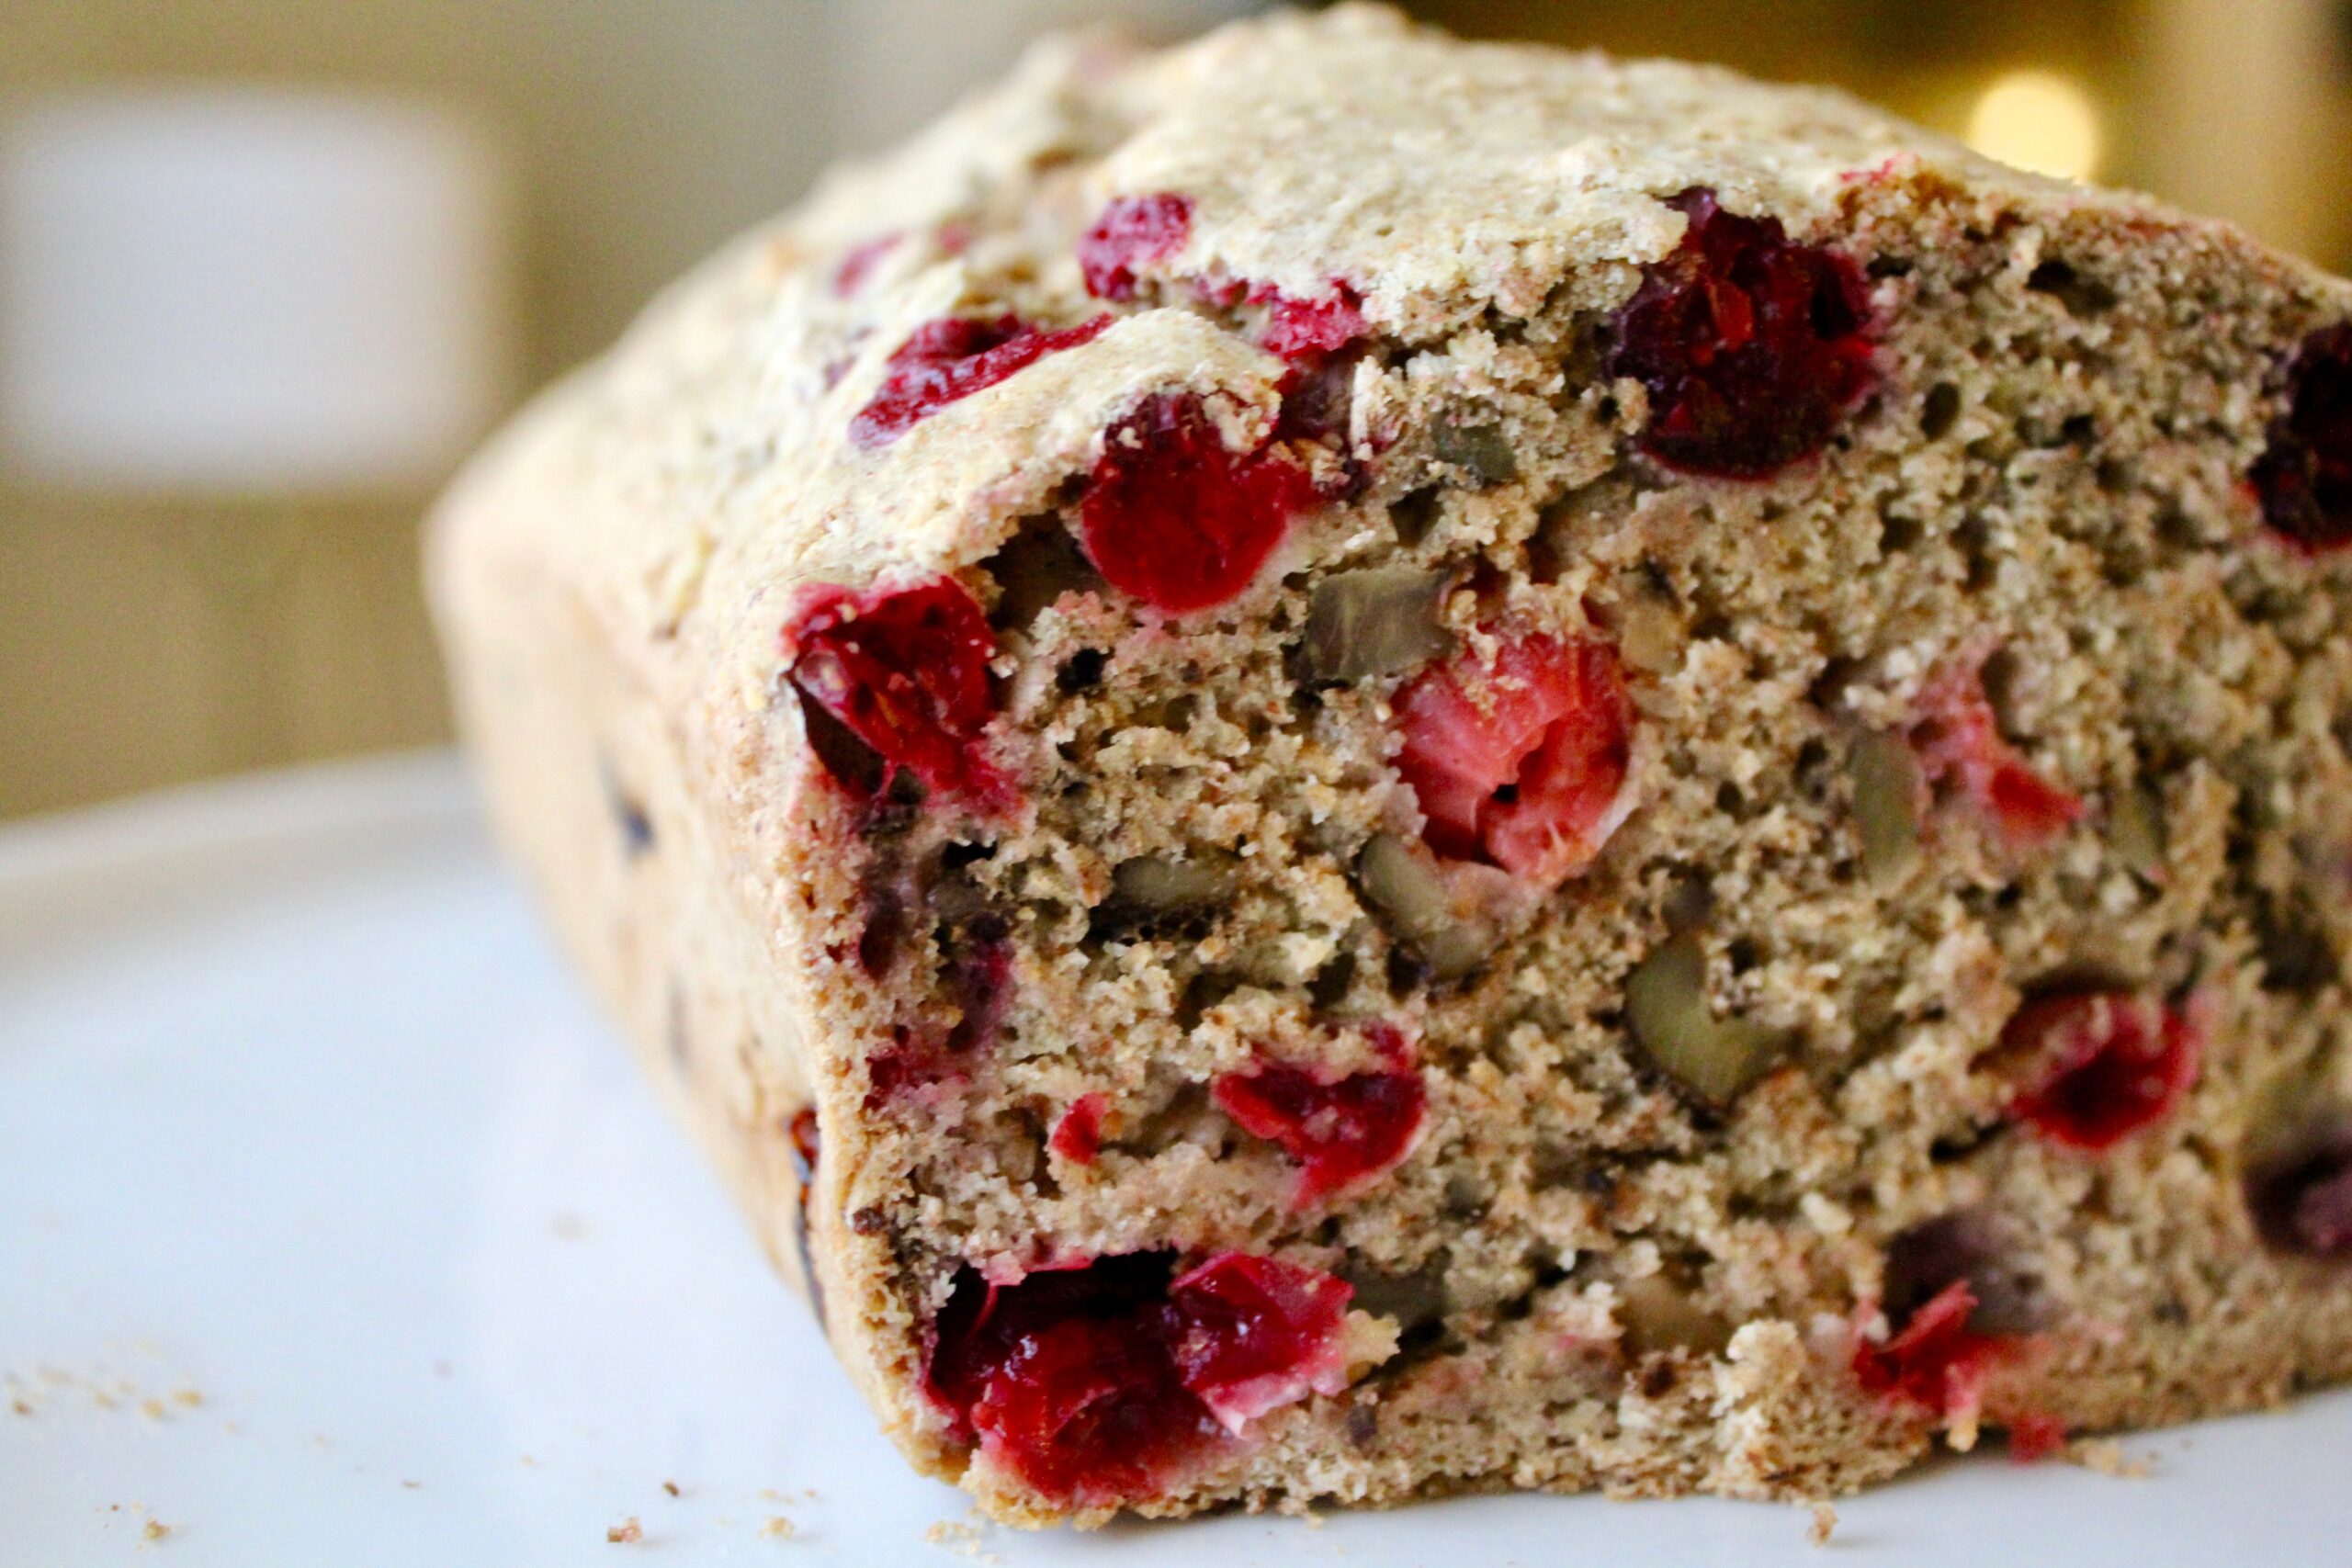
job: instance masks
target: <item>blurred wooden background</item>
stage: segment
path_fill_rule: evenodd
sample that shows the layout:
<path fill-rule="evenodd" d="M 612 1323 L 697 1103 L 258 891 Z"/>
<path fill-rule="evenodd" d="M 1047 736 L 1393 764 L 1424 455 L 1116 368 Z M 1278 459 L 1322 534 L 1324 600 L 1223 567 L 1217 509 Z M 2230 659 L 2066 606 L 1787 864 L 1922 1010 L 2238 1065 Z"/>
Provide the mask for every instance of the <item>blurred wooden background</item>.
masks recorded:
<path fill-rule="evenodd" d="M 468 109 L 509 146 L 521 195 L 516 303 L 526 384 L 539 381 L 606 343 L 649 293 L 740 227 L 781 207 L 838 152 L 877 144 L 918 122 L 968 81 L 1001 69 L 1025 33 L 1076 18 L 1139 14 L 1148 30 L 1178 31 L 1247 5 L 1160 0 L 0 0 L 0 112 L 92 84 L 198 79 L 394 88 Z M 0 816 L 41 810 L 208 774 L 441 739 L 447 720 L 415 581 L 414 527 L 429 489 L 300 502 L 110 495 L 0 471 Z M 1717 59 L 1771 77 L 1837 81 L 1959 133 L 1998 82 L 2024 81 L 2022 146 L 2076 133 L 2068 113 L 2089 114 L 2098 178 L 2151 187 L 2341 265 L 2346 236 L 2333 182 L 2345 148 L 2352 7 L 2335 0 L 1433 0 L 1411 8 L 1464 30 Z"/>

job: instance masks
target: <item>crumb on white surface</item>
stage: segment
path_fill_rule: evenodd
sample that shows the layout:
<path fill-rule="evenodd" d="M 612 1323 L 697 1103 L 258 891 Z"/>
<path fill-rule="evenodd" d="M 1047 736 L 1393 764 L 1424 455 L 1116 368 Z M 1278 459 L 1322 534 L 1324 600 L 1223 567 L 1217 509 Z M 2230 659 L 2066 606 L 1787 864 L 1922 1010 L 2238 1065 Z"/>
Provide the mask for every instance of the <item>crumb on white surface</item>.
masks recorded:
<path fill-rule="evenodd" d="M 1815 1502 L 1809 1506 L 1810 1522 L 1806 1537 L 1808 1543 L 1815 1547 L 1826 1547 L 1831 1541 L 1838 1521 L 1836 1507 L 1826 1502 Z"/>
<path fill-rule="evenodd" d="M 151 1541 L 164 1540 L 172 1533 L 174 1527 L 153 1518 L 149 1518 L 141 1529 L 142 1540 Z"/>
<path fill-rule="evenodd" d="M 797 1527 L 792 1520 L 785 1516 L 769 1516 L 760 1527 L 759 1534 L 763 1539 L 777 1540 L 790 1540 L 797 1533 Z"/>
<path fill-rule="evenodd" d="M 985 1528 L 967 1521 L 938 1520 L 926 1530 L 924 1538 L 929 1544 L 979 1562 L 991 1563 L 1002 1561 L 997 1553 L 982 1551 L 981 1544 L 986 1538 Z"/>
<path fill-rule="evenodd" d="M 2113 1478 L 2136 1480 L 2146 1478 L 2154 1470 L 2153 1457 L 2129 1455 L 2117 1439 L 2108 1438 L 2077 1439 L 2066 1445 L 2061 1457 L 2081 1467 Z"/>
<path fill-rule="evenodd" d="M 635 1516 L 628 1516 L 621 1524 L 608 1528 L 605 1533 L 606 1542 L 614 1544 L 639 1543 L 644 1539 L 640 1520 Z"/>

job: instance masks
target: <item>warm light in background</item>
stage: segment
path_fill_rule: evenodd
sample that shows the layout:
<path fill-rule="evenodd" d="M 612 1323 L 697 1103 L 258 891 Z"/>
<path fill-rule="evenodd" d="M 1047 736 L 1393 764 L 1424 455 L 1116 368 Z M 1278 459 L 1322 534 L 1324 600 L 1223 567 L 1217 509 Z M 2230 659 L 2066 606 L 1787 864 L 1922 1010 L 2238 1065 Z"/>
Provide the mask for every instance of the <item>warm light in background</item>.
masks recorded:
<path fill-rule="evenodd" d="M 1977 152 L 2028 171 L 2068 179 L 2087 180 L 2095 175 L 2103 146 L 2098 106 L 2085 86 L 2070 78 L 2047 72 L 2019 70 L 1996 78 L 1973 105 L 1964 139 Z"/>

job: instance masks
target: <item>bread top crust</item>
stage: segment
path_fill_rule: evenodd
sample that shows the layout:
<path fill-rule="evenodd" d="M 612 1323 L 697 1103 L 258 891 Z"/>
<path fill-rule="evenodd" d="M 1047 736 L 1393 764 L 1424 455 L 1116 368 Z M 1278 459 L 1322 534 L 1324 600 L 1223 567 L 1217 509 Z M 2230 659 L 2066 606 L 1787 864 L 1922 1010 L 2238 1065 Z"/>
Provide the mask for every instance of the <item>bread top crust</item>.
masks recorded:
<path fill-rule="evenodd" d="M 1221 320 L 1209 300 L 1220 285 L 1269 287 L 1298 299 L 1352 290 L 1371 332 L 1396 345 L 1442 345 L 1497 322 L 1613 310 L 1679 240 L 1688 221 L 1665 198 L 1704 185 L 1733 212 L 1778 217 L 1797 238 L 1822 233 L 1866 187 L 1911 189 L 1975 210 L 2054 228 L 2081 220 L 2191 235 L 2302 288 L 2338 287 L 2227 231 L 2137 197 L 2053 182 L 2005 167 L 1834 91 L 1759 85 L 1713 68 L 1452 39 L 1375 6 L 1347 5 L 1318 14 L 1276 13 L 1157 53 L 1091 38 L 1042 43 L 1013 73 L 888 157 L 835 171 L 800 209 L 741 239 L 660 298 L 611 354 L 546 394 L 469 468 L 434 523 L 435 593 L 461 594 L 452 558 L 486 581 L 557 563 L 581 609 L 643 654 L 647 682 L 689 746 L 719 742 L 710 760 L 749 808 L 785 658 L 780 631 L 805 585 L 915 580 L 980 561 L 1101 452 L 1105 429 L 1152 393 L 1187 389 L 1206 397 L 1237 447 L 1261 436 L 1276 413 L 1284 363 Z M 1117 317 L 1098 335 L 930 414 L 887 446 L 861 448 L 849 434 L 899 346 L 928 321 L 1012 313 L 1050 329 L 1108 312 Z M 1192 205 L 1182 245 L 1137 266 L 1138 298 L 1109 306 L 1086 293 L 1075 246 L 1112 197 L 1180 192 Z"/>

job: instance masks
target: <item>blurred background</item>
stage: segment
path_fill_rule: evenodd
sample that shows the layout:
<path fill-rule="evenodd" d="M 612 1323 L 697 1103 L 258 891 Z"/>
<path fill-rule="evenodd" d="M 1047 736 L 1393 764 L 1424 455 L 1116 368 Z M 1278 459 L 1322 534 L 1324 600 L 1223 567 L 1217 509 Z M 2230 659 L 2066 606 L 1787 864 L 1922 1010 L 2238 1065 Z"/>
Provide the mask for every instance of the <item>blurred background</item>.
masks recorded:
<path fill-rule="evenodd" d="M 1239 0 L 0 0 L 0 818 L 209 775 L 445 739 L 447 722 L 415 578 L 416 518 L 466 447 L 531 387 L 600 348 L 650 293 L 729 234 L 786 204 L 831 157 L 885 144 L 1004 64 L 1034 32 L 1089 21 L 1171 37 L 1258 6 Z M 2352 254 L 2335 176 L 2352 150 L 2352 0 L 1429 0 L 1408 8 L 1462 31 L 1718 60 L 1767 77 L 1842 84 L 2015 163 L 2156 191 L 2343 270 Z"/>

